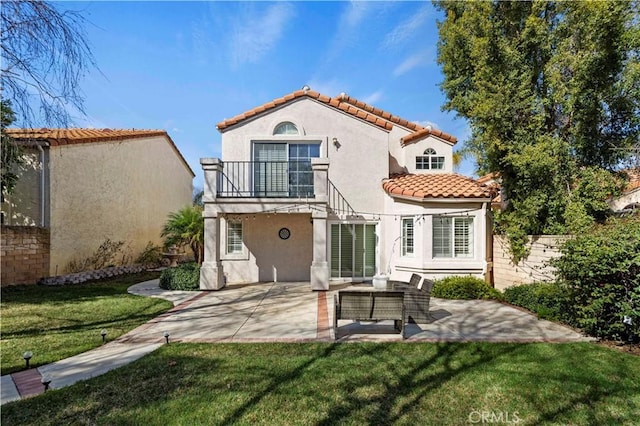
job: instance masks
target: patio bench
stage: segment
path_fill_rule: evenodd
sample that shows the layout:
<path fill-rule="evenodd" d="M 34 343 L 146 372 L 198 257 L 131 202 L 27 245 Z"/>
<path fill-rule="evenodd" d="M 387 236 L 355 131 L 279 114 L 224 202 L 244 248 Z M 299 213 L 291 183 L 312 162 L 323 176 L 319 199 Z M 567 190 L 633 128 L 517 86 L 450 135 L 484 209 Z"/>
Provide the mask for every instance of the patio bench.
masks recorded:
<path fill-rule="evenodd" d="M 393 320 L 395 328 L 399 330 L 402 338 L 405 338 L 404 329 L 405 315 L 404 296 L 404 292 L 399 290 L 381 290 L 368 287 L 358 288 L 354 287 L 346 290 L 341 290 L 334 297 L 335 306 L 334 313 L 334 324 L 335 338 L 337 338 L 338 332 L 338 320 L 372 321 Z"/>

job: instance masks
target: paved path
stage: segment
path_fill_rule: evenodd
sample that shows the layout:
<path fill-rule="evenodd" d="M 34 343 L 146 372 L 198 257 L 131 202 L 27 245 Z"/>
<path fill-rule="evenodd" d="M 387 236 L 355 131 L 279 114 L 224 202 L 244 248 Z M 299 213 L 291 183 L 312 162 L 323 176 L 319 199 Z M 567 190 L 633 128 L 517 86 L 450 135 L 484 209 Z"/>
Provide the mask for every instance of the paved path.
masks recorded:
<path fill-rule="evenodd" d="M 308 283 L 268 283 L 228 287 L 220 291 L 202 292 L 165 291 L 158 288 L 158 279 L 134 285 L 129 289 L 130 293 L 167 299 L 174 303 L 174 308 L 113 341 L 85 353 L 47 365 L 1 377 L 1 404 L 43 392 L 42 377 L 50 378 L 50 389 L 57 389 L 99 375 L 133 361 L 155 350 L 165 343 L 164 332 L 169 333 L 169 342 L 285 342 L 334 341 L 335 332 L 330 325 L 333 321 L 333 296 L 338 290 L 338 286 L 326 292 L 311 292 Z M 492 301 L 459 301 L 431 299 L 430 311 L 434 318 L 430 324 L 409 324 L 405 327 L 406 341 L 448 342 L 467 341 L 515 342 L 574 342 L 591 340 L 569 328 L 549 321 L 539 319 L 525 311 Z M 363 323 L 338 321 L 338 342 L 365 341 L 401 341 L 399 334 L 393 330 L 393 322 Z"/>

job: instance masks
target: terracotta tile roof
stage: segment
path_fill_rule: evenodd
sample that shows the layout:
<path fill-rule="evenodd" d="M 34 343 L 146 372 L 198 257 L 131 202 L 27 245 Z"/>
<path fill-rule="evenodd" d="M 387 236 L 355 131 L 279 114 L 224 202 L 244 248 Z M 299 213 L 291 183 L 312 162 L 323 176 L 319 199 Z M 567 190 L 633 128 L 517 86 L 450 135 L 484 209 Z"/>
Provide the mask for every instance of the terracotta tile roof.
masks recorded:
<path fill-rule="evenodd" d="M 402 140 L 403 145 L 407 143 L 419 140 L 429 135 L 433 135 L 454 144 L 458 142 L 456 138 L 439 130 L 419 125 L 362 102 L 343 93 L 333 98 L 319 93 L 310 89 L 301 89 L 252 109 L 229 119 L 225 120 L 215 125 L 220 132 L 243 121 L 300 98 L 307 97 L 322 103 L 389 131 L 395 124 L 413 132 Z"/>
<path fill-rule="evenodd" d="M 458 174 L 442 173 L 435 174 L 411 174 L 393 175 L 388 179 L 383 182 L 383 189 L 390 195 L 400 195 L 418 199 L 441 198 L 492 198 L 495 194 L 493 189 L 480 184 L 473 179 Z"/>
<path fill-rule="evenodd" d="M 640 167 L 633 169 L 627 169 L 623 171 L 627 174 L 628 178 L 629 176 L 629 181 L 624 191 L 627 192 L 640 188 Z"/>
<path fill-rule="evenodd" d="M 77 144 L 86 144 L 99 142 L 116 141 L 162 136 L 166 137 L 173 149 L 192 175 L 196 176 L 193 171 L 180 152 L 174 142 L 165 130 L 120 129 L 62 128 L 64 129 L 34 128 L 9 128 L 5 129 L 7 134 L 18 141 L 46 141 L 49 145 L 53 147 Z"/>

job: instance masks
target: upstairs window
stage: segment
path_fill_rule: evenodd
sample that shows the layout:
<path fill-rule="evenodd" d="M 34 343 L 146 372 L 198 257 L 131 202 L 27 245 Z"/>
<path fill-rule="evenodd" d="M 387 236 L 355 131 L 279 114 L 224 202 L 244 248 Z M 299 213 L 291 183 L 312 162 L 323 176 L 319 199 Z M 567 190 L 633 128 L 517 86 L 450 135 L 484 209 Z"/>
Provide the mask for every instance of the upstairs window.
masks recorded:
<path fill-rule="evenodd" d="M 299 133 L 297 127 L 293 123 L 286 121 L 288 122 L 283 122 L 277 125 L 274 130 L 273 134 L 276 135 L 298 135 Z"/>
<path fill-rule="evenodd" d="M 433 148 L 427 148 L 424 152 L 422 156 L 416 156 L 416 170 L 440 170 L 444 169 L 444 156 L 438 156 L 436 152 Z"/>

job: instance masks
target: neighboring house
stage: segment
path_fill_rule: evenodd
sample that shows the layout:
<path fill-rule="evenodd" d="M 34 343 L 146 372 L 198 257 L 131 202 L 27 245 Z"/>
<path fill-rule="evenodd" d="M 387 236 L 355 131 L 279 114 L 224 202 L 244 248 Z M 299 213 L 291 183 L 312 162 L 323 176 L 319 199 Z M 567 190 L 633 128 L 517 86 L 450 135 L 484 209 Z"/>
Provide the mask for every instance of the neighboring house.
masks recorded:
<path fill-rule="evenodd" d="M 124 241 L 134 259 L 148 243 L 161 244 L 160 233 L 169 213 L 174 212 L 191 203 L 193 172 L 167 133 L 161 130 L 59 129 L 7 129 L 7 133 L 24 149 L 27 166 L 22 168 L 14 193 L 2 201 L 2 225 L 49 228 L 50 237 L 49 258 L 46 274 L 51 276 L 66 273 L 69 262 L 84 259 L 92 255 L 105 240 Z"/>
<path fill-rule="evenodd" d="M 626 212 L 637 211 L 640 207 L 640 168 L 636 168 L 632 169 L 627 169 L 623 171 L 627 174 L 629 181 L 621 195 L 608 201 L 610 206 L 613 211 L 621 213 Z"/>
<path fill-rule="evenodd" d="M 205 260 L 201 270 L 201 289 L 218 289 L 229 283 L 272 281 L 309 281 L 313 290 L 327 289 L 330 281 L 367 281 L 379 273 L 388 273 L 392 279 L 407 280 L 413 272 L 432 278 L 455 274 L 485 275 L 490 254 L 490 208 L 493 192 L 472 179 L 453 173 L 452 154 L 456 138 L 441 131 L 413 123 L 342 94 L 333 98 L 305 88 L 218 123 L 217 128 L 222 134 L 222 159 L 206 158 L 201 160 L 205 175 Z"/>

